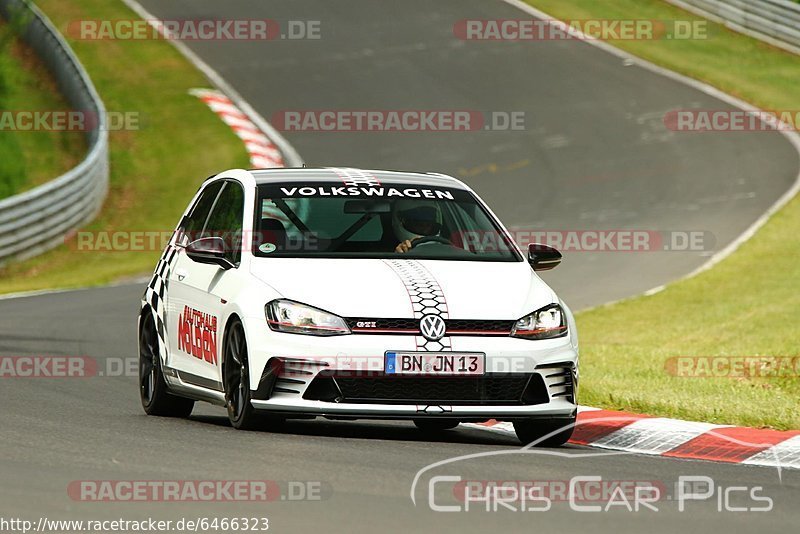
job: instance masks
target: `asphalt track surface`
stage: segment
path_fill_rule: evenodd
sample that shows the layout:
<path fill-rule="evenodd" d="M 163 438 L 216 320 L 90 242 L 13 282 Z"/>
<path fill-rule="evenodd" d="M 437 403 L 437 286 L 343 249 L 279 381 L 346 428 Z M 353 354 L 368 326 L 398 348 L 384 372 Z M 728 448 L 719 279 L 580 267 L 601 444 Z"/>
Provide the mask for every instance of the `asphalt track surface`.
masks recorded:
<path fill-rule="evenodd" d="M 709 532 L 784 532 L 797 528 L 800 472 L 620 454 L 610 455 L 576 446 L 523 455 L 510 437 L 464 428 L 431 438 L 407 423 L 298 421 L 276 432 L 237 432 L 229 427 L 223 410 L 199 404 L 190 420 L 147 418 L 139 406 L 135 376 L 109 376 L 119 361 L 136 357 L 135 320 L 141 285 L 115 287 L 0 301 L 0 355 L 85 355 L 97 359 L 105 377 L 3 380 L 0 421 L 0 508 L 3 517 L 66 519 L 125 519 L 267 516 L 275 532 L 486 531 Z M 465 18 L 518 18 L 526 16 L 503 3 L 465 0 L 403 3 L 307 1 L 275 2 L 150 1 L 144 6 L 160 18 L 255 18 L 321 20 L 324 37 L 319 41 L 194 43 L 190 47 L 229 81 L 265 118 L 282 109 L 435 109 L 522 110 L 528 112 L 528 129 L 522 132 L 363 134 L 292 133 L 285 135 L 309 164 L 432 170 L 458 175 L 472 185 L 510 226 L 556 229 L 608 229 L 705 230 L 715 234 L 718 248 L 733 239 L 789 188 L 797 173 L 797 155 L 783 137 L 773 134 L 676 134 L 659 127 L 662 112 L 683 107 L 722 109 L 730 107 L 686 86 L 651 73 L 583 43 L 463 43 L 452 37 L 452 22 Z M 758 493 L 774 500 L 774 510 L 765 513 L 719 511 L 716 498 L 680 509 L 675 499 L 658 502 L 659 511 L 580 513 L 559 502 L 548 512 L 432 512 L 427 504 L 431 475 L 455 475 L 471 480 L 568 480 L 571 476 L 601 475 L 605 480 L 650 481 L 672 496 L 678 476 L 711 476 L 717 488 L 762 486 Z M 321 482 L 321 501 L 257 503 L 111 503 L 74 501 L 67 493 L 69 482 L 81 480 L 198 480 L 203 479 L 303 481 Z M 703 254 L 655 253 L 574 253 L 547 279 L 575 309 L 633 294 L 683 275 L 703 263 Z M 431 463 L 458 456 L 502 451 L 504 455 L 456 461 L 423 474 L 412 502 L 410 496 L 414 474 Z M 442 483 L 434 494 L 437 504 L 454 504 L 451 491 Z M 759 506 L 763 503 L 734 498 L 735 506 Z"/>

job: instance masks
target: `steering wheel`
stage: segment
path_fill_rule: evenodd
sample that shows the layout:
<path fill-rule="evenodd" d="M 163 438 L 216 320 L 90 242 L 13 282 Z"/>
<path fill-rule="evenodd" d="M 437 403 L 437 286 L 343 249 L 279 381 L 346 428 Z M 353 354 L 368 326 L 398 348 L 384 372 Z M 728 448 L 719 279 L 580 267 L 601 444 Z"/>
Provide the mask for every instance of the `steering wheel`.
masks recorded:
<path fill-rule="evenodd" d="M 411 243 L 411 249 L 415 248 L 420 245 L 428 243 L 438 243 L 451 246 L 454 246 L 451 240 L 441 236 L 436 235 L 434 236 L 427 236 L 415 239 Z"/>

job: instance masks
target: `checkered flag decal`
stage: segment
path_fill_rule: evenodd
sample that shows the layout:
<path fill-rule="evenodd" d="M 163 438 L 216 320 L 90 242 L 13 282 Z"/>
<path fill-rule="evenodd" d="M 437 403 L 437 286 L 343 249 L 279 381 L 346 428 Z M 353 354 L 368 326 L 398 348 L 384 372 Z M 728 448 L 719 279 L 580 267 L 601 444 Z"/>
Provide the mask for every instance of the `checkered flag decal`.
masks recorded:
<path fill-rule="evenodd" d="M 151 308 L 156 326 L 160 355 L 165 359 L 168 352 L 165 330 L 165 318 L 164 297 L 168 288 L 171 271 L 178 253 L 178 248 L 169 243 L 157 265 L 152 278 L 145 291 L 144 300 Z"/>
<path fill-rule="evenodd" d="M 361 170 L 349 168 L 333 168 L 333 170 L 346 186 L 381 186 L 380 182 L 372 175 Z"/>
<path fill-rule="evenodd" d="M 437 315 L 446 320 L 450 317 L 444 293 L 435 278 L 422 264 L 415 260 L 383 260 L 402 281 L 410 297 L 415 320 L 428 315 Z M 452 351 L 451 339 L 447 335 L 438 341 L 430 341 L 418 334 L 415 338 L 417 350 L 430 351 Z"/>

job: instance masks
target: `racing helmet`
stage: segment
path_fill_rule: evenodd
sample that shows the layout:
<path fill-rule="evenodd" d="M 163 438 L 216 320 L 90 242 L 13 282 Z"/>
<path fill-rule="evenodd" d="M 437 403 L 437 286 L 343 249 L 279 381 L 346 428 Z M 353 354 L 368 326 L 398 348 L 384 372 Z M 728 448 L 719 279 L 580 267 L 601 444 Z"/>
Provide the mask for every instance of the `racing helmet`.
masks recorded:
<path fill-rule="evenodd" d="M 421 237 L 438 235 L 442 226 L 442 215 L 441 210 L 435 201 L 429 200 L 401 199 L 394 203 L 392 215 L 392 225 L 396 236 L 400 241 L 413 240 Z"/>

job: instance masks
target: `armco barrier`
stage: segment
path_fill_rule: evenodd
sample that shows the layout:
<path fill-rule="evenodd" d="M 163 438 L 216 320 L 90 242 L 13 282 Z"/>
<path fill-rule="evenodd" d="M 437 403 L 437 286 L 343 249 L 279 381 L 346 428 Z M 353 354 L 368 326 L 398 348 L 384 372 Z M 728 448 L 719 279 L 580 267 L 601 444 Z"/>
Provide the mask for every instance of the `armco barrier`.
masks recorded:
<path fill-rule="evenodd" d="M 45 184 L 20 194 L 0 200 L 0 265 L 11 259 L 26 259 L 61 244 L 66 234 L 94 218 L 100 210 L 108 189 L 109 164 L 108 157 L 108 137 L 105 108 L 86 72 L 66 42 L 48 19 L 38 8 L 22 0 L 0 0 L 0 16 L 6 19 L 22 17 L 22 37 L 37 54 L 52 75 L 71 108 L 91 113 L 98 118 L 96 128 L 87 131 L 88 153 L 84 160 L 73 169 Z"/>
<path fill-rule="evenodd" d="M 800 53 L 800 4 L 789 0 L 666 0 L 671 3 L 721 22 L 733 29 L 747 34 L 796 53 Z"/>

